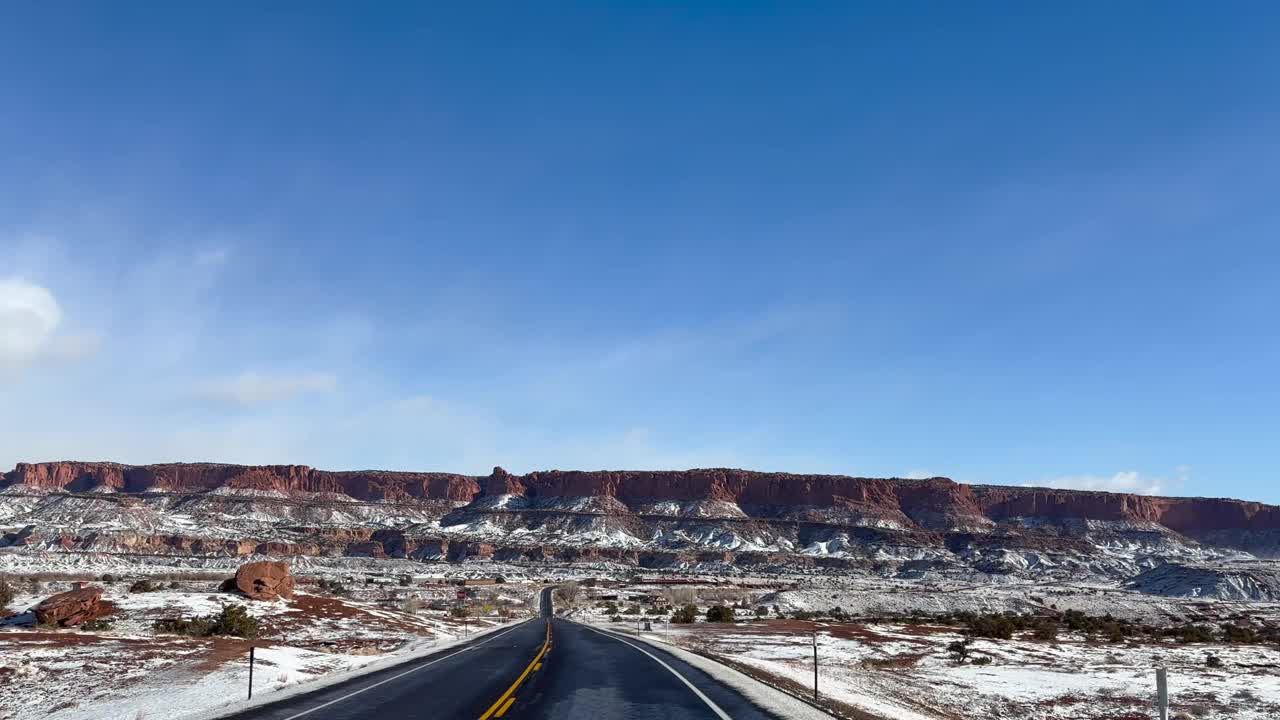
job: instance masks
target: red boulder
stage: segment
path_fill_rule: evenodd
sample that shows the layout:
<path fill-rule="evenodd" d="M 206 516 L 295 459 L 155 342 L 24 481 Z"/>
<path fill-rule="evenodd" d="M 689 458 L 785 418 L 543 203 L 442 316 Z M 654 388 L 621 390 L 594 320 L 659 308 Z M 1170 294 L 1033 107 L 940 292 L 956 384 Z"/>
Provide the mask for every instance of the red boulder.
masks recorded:
<path fill-rule="evenodd" d="M 106 613 L 100 602 L 103 590 L 96 587 L 87 587 L 53 595 L 40 602 L 34 610 L 37 622 L 44 624 L 54 624 L 64 627 L 77 625 Z"/>
<path fill-rule="evenodd" d="M 245 564 L 238 569 L 234 579 L 235 587 L 251 599 L 260 600 L 291 599 L 293 595 L 294 583 L 288 564 L 283 562 L 262 561 Z"/>

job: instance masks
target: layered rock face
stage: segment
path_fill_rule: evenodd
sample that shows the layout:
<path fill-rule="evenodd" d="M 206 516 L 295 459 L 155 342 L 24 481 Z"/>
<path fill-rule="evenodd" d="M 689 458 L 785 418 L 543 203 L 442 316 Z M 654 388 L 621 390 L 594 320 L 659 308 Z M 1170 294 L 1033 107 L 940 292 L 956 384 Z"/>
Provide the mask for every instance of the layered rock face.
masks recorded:
<path fill-rule="evenodd" d="M 104 489 L 133 493 L 197 491 L 222 488 L 269 491 L 284 493 L 339 493 L 359 500 L 426 498 L 468 501 L 481 491 L 477 478 L 457 474 L 373 471 L 329 472 L 298 465 L 248 466 L 205 463 L 178 463 L 141 466 L 131 466 L 114 463 L 51 462 L 47 463 L 19 463 L 13 471 L 5 474 L 1 485 L 22 485 L 34 488 L 59 489 L 77 492 Z"/>
<path fill-rule="evenodd" d="M 758 567 L 839 567 L 910 576 L 960 567 L 987 574 L 1096 573 L 1130 576 L 1168 557 L 1215 558 L 1241 550 L 1263 557 L 1280 555 L 1280 508 L 1239 500 L 1153 497 L 1111 493 L 959 484 L 943 477 L 915 480 L 704 469 L 681 471 L 544 471 L 515 476 L 498 467 L 487 477 L 440 473 L 366 471 L 330 472 L 297 465 L 243 466 L 204 463 L 131 466 L 112 463 L 55 462 L 20 464 L 0 481 L 0 527 L 0 546 L 83 552 L 213 556 L 304 555 L 457 560 L 474 559 L 605 561 L 647 565 L 716 563 Z"/>
<path fill-rule="evenodd" d="M 21 464 L 4 476 L 0 485 L 84 492 L 106 489 L 129 493 L 209 491 L 217 489 L 271 491 L 285 495 L 330 493 L 362 501 L 428 499 L 468 503 L 484 495 L 508 495 L 538 498 L 608 497 L 626 504 L 649 501 L 718 501 L 756 509 L 808 507 L 843 508 L 928 528 L 966 519 L 979 525 L 1026 517 L 1156 523 L 1181 533 L 1221 530 L 1280 530 L 1280 507 L 1232 499 L 1173 498 L 1114 493 L 999 486 L 964 485 L 941 477 L 924 480 L 884 479 L 828 475 L 802 475 L 727 469 L 699 469 L 683 471 L 543 471 L 515 477 L 498 466 L 488 478 L 445 473 L 370 471 L 331 472 L 299 465 L 247 466 L 204 463 L 131 466 L 112 463 L 56 462 Z"/>

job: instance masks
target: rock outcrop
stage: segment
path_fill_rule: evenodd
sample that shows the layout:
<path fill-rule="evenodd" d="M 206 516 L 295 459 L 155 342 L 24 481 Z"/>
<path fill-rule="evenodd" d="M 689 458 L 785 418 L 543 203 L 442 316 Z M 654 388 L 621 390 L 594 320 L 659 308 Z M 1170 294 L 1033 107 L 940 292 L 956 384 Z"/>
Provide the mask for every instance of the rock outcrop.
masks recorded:
<path fill-rule="evenodd" d="M 1229 499 L 1151 497 L 1131 494 L 1003 486 L 965 485 L 941 477 L 919 480 L 759 472 L 731 469 L 699 469 L 680 471 L 539 471 L 517 477 L 497 466 L 487 478 L 434 472 L 324 471 L 298 465 L 246 466 L 203 463 L 132 466 L 113 463 L 53 462 L 20 464 L 3 476 L 0 487 L 18 485 L 36 489 L 87 492 L 106 489 L 122 493 L 263 492 L 284 495 L 329 495 L 363 501 L 399 501 L 432 500 L 465 504 L 484 496 L 520 496 L 532 498 L 613 498 L 628 504 L 641 501 L 720 501 L 767 513 L 769 508 L 821 507 L 837 508 L 864 516 L 932 528 L 957 525 L 978 527 L 1019 517 L 1145 522 L 1157 523 L 1181 533 L 1227 530 L 1280 530 L 1280 507 Z"/>
<path fill-rule="evenodd" d="M 105 614 L 101 604 L 102 589 L 97 587 L 86 587 L 53 595 L 40 602 L 34 609 L 36 620 L 41 624 L 55 624 L 62 627 L 75 626 Z"/>
<path fill-rule="evenodd" d="M 267 601 L 279 599 L 291 599 L 293 595 L 294 583 L 288 564 L 283 562 L 262 561 L 244 564 L 238 569 L 234 578 L 235 587 L 241 592 L 251 599 Z"/>
<path fill-rule="evenodd" d="M 705 563 L 731 565 L 744 557 L 768 565 L 869 568 L 881 574 L 961 566 L 984 572 L 1106 573 L 1127 579 L 1163 553 L 1212 559 L 1242 550 L 1259 557 L 1280 557 L 1280 507 L 1239 500 L 1153 497 L 1130 494 L 962 484 L 940 477 L 920 480 L 757 472 L 718 468 L 677 471 L 541 471 L 516 476 L 497 466 L 487 477 L 442 473 L 364 471 L 330 472 L 299 465 L 247 466 L 204 463 L 134 466 L 111 463 L 22 463 L 0 479 L 0 512 L 7 524 L 0 546 L 41 551 L 218 557 L 271 556 L 334 556 L 444 560 L 524 558 L 535 561 L 619 561 L 655 567 Z M 243 591 L 252 596 L 282 595 L 284 576 L 267 569 Z M 1133 556 L 1118 563 L 1105 548 L 1127 547 Z"/>
<path fill-rule="evenodd" d="M 206 463 L 177 463 L 137 466 L 106 462 L 48 462 L 43 463 L 19 463 L 12 472 L 6 473 L 0 485 L 22 485 L 35 488 L 83 492 L 101 488 L 130 493 L 207 491 L 218 489 L 268 491 L 282 493 L 336 493 L 362 500 L 433 498 L 467 502 L 481 492 L 478 478 L 456 474 L 373 471 L 330 472 L 297 465 L 247 466 Z"/>

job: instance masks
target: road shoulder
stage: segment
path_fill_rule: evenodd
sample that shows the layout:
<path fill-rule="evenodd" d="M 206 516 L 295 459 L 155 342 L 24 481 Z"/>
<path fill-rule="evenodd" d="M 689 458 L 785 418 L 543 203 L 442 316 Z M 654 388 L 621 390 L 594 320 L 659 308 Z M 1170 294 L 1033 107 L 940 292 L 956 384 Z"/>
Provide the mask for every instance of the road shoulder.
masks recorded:
<path fill-rule="evenodd" d="M 460 638 L 410 651 L 393 657 L 372 659 L 368 664 L 348 671 L 326 675 L 309 682 L 286 687 L 278 691 L 257 695 L 251 700 L 241 700 L 213 707 L 208 707 L 186 714 L 176 716 L 175 720 L 215 720 L 319 691 L 375 673 L 389 670 L 479 642 L 497 633 L 511 630 L 533 618 L 527 619 L 495 626 L 478 631 L 466 638 Z"/>
<path fill-rule="evenodd" d="M 737 670 L 703 656 L 663 642 L 659 639 L 620 633 L 616 629 L 592 623 L 580 623 L 584 626 L 621 641 L 634 642 L 638 641 L 649 647 L 672 656 L 687 664 L 704 672 L 715 680 L 736 691 L 762 709 L 778 716 L 796 720 L 831 720 L 832 716 L 785 693 L 761 682 Z"/>

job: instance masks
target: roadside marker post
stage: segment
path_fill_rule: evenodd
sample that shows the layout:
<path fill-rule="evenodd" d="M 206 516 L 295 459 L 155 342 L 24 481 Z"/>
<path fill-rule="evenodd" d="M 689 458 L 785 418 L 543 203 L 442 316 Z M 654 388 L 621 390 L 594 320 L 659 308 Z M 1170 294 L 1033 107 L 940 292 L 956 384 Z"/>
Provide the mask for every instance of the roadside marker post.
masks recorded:
<path fill-rule="evenodd" d="M 250 649 L 249 660 L 248 699 L 251 700 L 253 691 L 253 679 L 255 659 L 255 646 L 251 645 Z"/>
<path fill-rule="evenodd" d="M 813 697 L 816 702 L 818 699 L 818 648 L 816 630 L 816 625 L 813 631 L 812 640 L 814 663 L 814 684 Z"/>
<path fill-rule="evenodd" d="M 1168 698 L 1167 669 L 1159 666 L 1156 670 L 1157 698 L 1158 714 L 1159 720 L 1168 720 Z"/>

